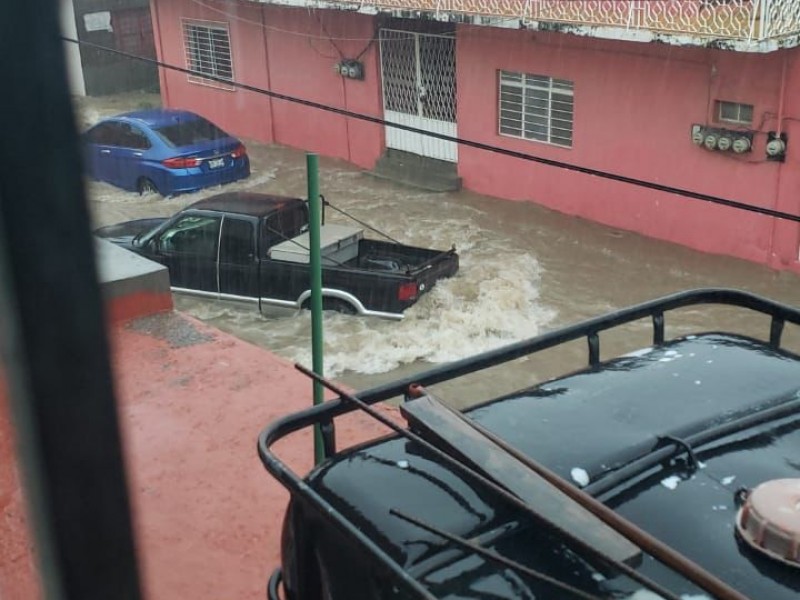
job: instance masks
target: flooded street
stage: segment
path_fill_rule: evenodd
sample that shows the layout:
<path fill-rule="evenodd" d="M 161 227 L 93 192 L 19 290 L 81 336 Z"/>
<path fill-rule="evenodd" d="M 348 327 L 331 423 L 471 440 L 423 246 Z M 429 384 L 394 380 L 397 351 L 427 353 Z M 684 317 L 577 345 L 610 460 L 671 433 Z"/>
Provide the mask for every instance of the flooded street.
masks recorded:
<path fill-rule="evenodd" d="M 555 213 L 530 204 L 505 201 L 469 193 L 430 193 L 380 180 L 343 162 L 320 158 L 320 190 L 332 204 L 403 243 L 445 249 L 455 243 L 461 258 L 461 270 L 455 278 L 442 282 L 407 312 L 402 322 L 369 320 L 336 314 L 325 314 L 325 374 L 359 390 L 432 366 L 523 339 L 612 310 L 674 292 L 699 287 L 736 287 L 791 304 L 800 304 L 800 279 L 794 274 L 780 273 L 739 260 L 709 255 Z M 308 311 L 285 319 L 265 319 L 254 310 L 215 302 L 176 298 L 177 308 L 238 337 L 267 348 L 289 360 L 311 365 L 310 318 Z M 463 379 L 456 384 L 443 384 L 436 389 L 449 402 L 463 406 L 585 365 L 585 341 Z M 223 189 L 240 189 L 306 197 L 305 155 L 301 151 L 249 142 L 252 177 Z M 220 192 L 219 188 L 169 199 L 126 192 L 101 183 L 89 183 L 90 209 L 96 226 L 147 216 L 169 215 L 199 199 Z M 730 328 L 732 316 L 740 331 L 761 337 L 767 335 L 768 321 L 727 310 L 697 309 L 681 311 L 681 328 L 673 328 L 667 316 L 667 336 L 694 328 L 709 330 Z M 601 337 L 604 358 L 648 343 L 649 323 L 638 323 Z M 85 122 L 123 109 L 105 102 L 103 110 L 88 105 L 83 111 Z M 329 209 L 327 222 L 348 223 L 345 217 Z M 786 342 L 797 347 L 798 333 L 787 328 Z"/>

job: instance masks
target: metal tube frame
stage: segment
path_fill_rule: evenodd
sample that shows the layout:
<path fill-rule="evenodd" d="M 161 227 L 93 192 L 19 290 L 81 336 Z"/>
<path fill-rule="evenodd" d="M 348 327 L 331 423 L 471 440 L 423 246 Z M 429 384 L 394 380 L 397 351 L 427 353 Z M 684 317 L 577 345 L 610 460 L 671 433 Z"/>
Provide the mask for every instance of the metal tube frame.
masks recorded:
<path fill-rule="evenodd" d="M 665 343 L 665 313 L 690 306 L 703 305 L 724 305 L 748 309 L 771 317 L 767 342 L 772 349 L 780 349 L 785 322 L 800 326 L 800 310 L 767 299 L 748 292 L 723 288 L 706 288 L 681 292 L 623 309 L 526 340 L 441 366 L 358 393 L 357 398 L 368 405 L 404 395 L 412 384 L 429 386 L 482 370 L 581 338 L 587 339 L 589 367 L 600 365 L 600 333 L 643 318 L 650 318 L 653 326 L 653 345 Z M 284 463 L 270 448 L 275 442 L 297 431 L 319 423 L 327 423 L 327 434 L 332 437 L 324 444 L 327 460 L 337 453 L 333 438 L 334 418 L 360 408 L 341 397 L 312 408 L 284 417 L 268 425 L 259 436 L 257 444 L 258 453 L 267 471 L 294 495 L 299 496 L 313 508 L 328 516 L 343 534 L 369 551 L 385 566 L 402 577 L 404 582 L 424 598 L 429 593 L 416 581 L 408 581 L 408 574 Z M 706 443 L 757 424 L 782 417 L 798 410 L 800 401 L 791 401 L 782 405 L 715 427 L 693 437 L 689 442 L 695 444 Z M 613 485 L 618 485 L 658 463 L 673 449 L 661 448 L 613 474 Z M 585 490 L 595 495 L 608 491 L 612 485 L 602 487 L 602 480 Z"/>

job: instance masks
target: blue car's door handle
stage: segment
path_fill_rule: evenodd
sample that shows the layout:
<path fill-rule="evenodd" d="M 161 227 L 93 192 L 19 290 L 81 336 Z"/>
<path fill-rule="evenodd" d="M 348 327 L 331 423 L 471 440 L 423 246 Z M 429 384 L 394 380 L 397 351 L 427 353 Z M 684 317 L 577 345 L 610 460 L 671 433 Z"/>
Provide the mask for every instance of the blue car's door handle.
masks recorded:
<path fill-rule="evenodd" d="M 107 155 L 111 153 L 111 151 L 107 149 L 101 149 L 100 152 L 102 154 Z"/>
<path fill-rule="evenodd" d="M 136 152 L 135 151 L 134 156 L 139 157 L 140 157 L 144 154 L 141 152 Z"/>

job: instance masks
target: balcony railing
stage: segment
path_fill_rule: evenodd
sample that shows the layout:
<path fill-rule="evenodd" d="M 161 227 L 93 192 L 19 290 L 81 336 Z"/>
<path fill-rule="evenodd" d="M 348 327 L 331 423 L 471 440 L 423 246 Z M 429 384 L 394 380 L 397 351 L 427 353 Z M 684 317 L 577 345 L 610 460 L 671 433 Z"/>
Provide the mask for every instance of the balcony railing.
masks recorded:
<path fill-rule="evenodd" d="M 786 39 L 800 35 L 800 1 L 796 0 L 365 0 L 351 3 L 364 7 L 402 11 L 420 11 L 439 14 L 457 14 L 499 19 L 514 19 L 526 23 L 557 23 L 575 27 L 607 27 L 630 30 L 643 30 L 659 33 L 751 42 Z"/>

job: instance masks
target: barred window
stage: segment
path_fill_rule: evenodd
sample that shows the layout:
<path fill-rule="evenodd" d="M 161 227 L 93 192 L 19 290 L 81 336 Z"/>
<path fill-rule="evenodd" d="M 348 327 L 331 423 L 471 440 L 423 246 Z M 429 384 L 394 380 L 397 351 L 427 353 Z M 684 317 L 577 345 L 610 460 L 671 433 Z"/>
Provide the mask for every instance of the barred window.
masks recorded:
<path fill-rule="evenodd" d="M 183 28 L 187 67 L 191 70 L 218 78 L 233 81 L 233 68 L 229 32 L 226 24 L 214 23 L 183 22 Z M 190 74 L 189 80 L 194 82 L 220 86 L 229 89 L 233 89 L 221 82 Z"/>
<path fill-rule="evenodd" d="M 499 76 L 499 134 L 543 142 L 571 148 L 573 139 L 573 111 L 574 107 L 573 82 L 546 76 L 500 71 Z"/>
<path fill-rule="evenodd" d="M 753 105 L 724 101 L 717 101 L 717 120 L 727 122 L 748 125 L 752 124 L 753 118 Z"/>

